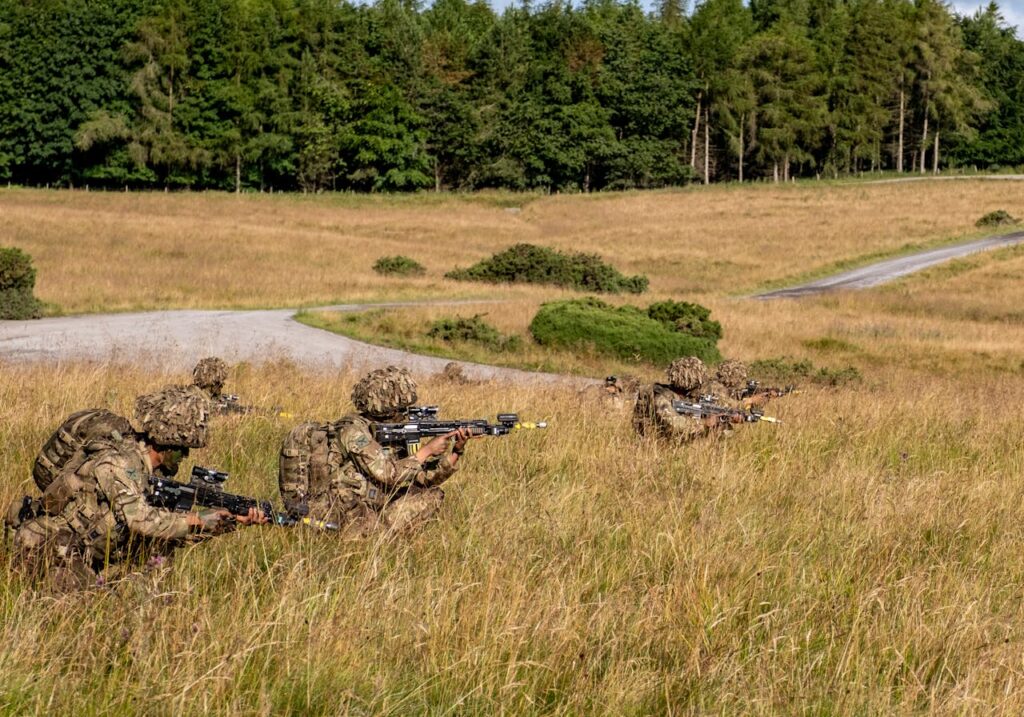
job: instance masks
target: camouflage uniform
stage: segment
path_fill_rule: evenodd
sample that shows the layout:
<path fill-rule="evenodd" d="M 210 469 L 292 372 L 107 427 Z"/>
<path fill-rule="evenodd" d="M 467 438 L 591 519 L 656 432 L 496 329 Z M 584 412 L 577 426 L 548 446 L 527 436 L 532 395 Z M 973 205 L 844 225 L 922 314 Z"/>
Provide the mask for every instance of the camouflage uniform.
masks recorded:
<path fill-rule="evenodd" d="M 427 520 L 440 509 L 444 495 L 439 486 L 457 470 L 445 457 L 425 467 L 415 457 L 398 455 L 374 441 L 371 426 L 374 421 L 388 419 L 416 402 L 415 384 L 406 370 L 390 367 L 372 373 L 355 386 L 352 397 L 360 414 L 346 416 L 333 423 L 322 425 L 309 423 L 296 426 L 285 439 L 280 453 L 279 484 L 286 510 L 290 513 L 338 523 L 348 535 L 363 537 L 376 530 L 405 531 Z"/>
<path fill-rule="evenodd" d="M 127 438 L 92 441 L 79 450 L 37 500 L 32 503 L 36 516 L 16 516 L 19 500 L 8 513 L 8 525 L 15 528 L 14 543 L 22 568 L 33 577 L 48 578 L 56 589 L 75 589 L 97 584 L 102 568 L 121 562 L 154 543 L 168 545 L 182 541 L 190 534 L 185 515 L 150 506 L 144 497 L 149 478 L 159 467 L 152 464 L 149 445 L 197 447 L 204 446 L 208 401 L 196 388 L 170 388 L 137 400 L 135 417 L 144 439 Z"/>
<path fill-rule="evenodd" d="M 686 357 L 675 361 L 667 368 L 668 384 L 657 383 L 643 387 L 639 391 L 633 414 L 633 426 L 641 436 L 655 436 L 685 444 L 719 429 L 706 426 L 698 417 L 679 415 L 672 406 L 673 401 L 694 401 L 692 394 L 708 381 L 706 369 L 701 360 L 695 357 Z"/>

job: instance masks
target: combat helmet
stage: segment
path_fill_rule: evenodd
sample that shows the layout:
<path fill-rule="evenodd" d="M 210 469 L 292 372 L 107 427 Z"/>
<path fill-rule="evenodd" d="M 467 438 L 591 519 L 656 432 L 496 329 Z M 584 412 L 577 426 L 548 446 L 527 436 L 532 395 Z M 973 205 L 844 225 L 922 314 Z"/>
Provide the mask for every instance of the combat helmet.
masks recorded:
<path fill-rule="evenodd" d="M 197 386 L 171 386 L 157 392 L 141 396 L 136 401 L 134 418 L 135 430 L 146 435 L 151 443 L 163 446 L 174 446 L 192 448 L 200 448 L 206 446 L 207 428 L 210 406 L 207 396 Z"/>
<path fill-rule="evenodd" d="M 678 358 L 670 364 L 666 373 L 669 384 L 675 389 L 686 392 L 694 390 L 704 384 L 707 379 L 707 370 L 703 361 L 695 356 Z"/>
<path fill-rule="evenodd" d="M 397 414 L 416 403 L 417 397 L 416 384 L 408 370 L 394 366 L 389 366 L 385 368 L 374 370 L 357 382 L 352 391 L 351 399 L 358 412 L 374 418 L 386 418 Z"/>
<path fill-rule="evenodd" d="M 199 360 L 193 371 L 193 381 L 194 385 L 206 392 L 210 397 L 216 397 L 220 395 L 227 377 L 227 365 L 222 359 L 215 357 L 209 357 Z"/>
<path fill-rule="evenodd" d="M 748 370 L 745 364 L 737 360 L 724 360 L 717 368 L 716 373 L 717 380 L 723 385 L 732 391 L 741 390 L 746 386 L 748 379 Z"/>

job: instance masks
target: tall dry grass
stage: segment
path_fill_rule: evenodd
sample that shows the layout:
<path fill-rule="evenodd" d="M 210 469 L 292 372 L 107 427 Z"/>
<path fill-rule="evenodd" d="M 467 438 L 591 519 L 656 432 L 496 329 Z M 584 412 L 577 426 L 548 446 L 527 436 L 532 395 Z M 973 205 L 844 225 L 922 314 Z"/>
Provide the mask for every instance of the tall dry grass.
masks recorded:
<path fill-rule="evenodd" d="M 531 195 L 372 197 L 338 195 L 319 197 L 205 194 L 140 194 L 0 189 L 0 245 L 17 245 L 32 254 L 39 269 L 38 296 L 68 312 L 154 308 L 297 306 L 352 301 L 495 296 L 538 299 L 550 295 L 546 289 L 494 287 L 448 281 L 441 276 L 452 267 L 468 265 L 516 242 L 531 242 L 562 249 L 600 253 L 625 273 L 650 275 L 652 297 L 742 294 L 770 281 L 828 267 L 842 261 L 972 234 L 977 217 L 1000 207 L 1015 215 L 1024 214 L 1024 200 L 1017 183 L 963 181 L 898 185 L 828 184 L 697 188 L 685 191 L 542 197 Z M 387 279 L 370 270 L 377 257 L 400 253 L 415 257 L 429 270 L 423 279 Z M 513 203 L 523 205 L 518 213 L 507 211 Z"/>
<path fill-rule="evenodd" d="M 991 373 L 962 374 L 957 381 L 927 380 L 897 367 L 879 367 L 861 387 L 804 392 L 771 405 L 784 424 L 749 426 L 724 441 L 679 449 L 636 440 L 625 413 L 566 389 L 486 385 L 458 388 L 424 379 L 421 398 L 442 403 L 447 415 L 479 416 L 507 409 L 550 420 L 552 429 L 475 442 L 452 481 L 441 516 L 410 539 L 347 542 L 301 529 L 251 528 L 178 553 L 172 564 L 80 596 L 46 596 L 5 572 L 0 584 L 0 704 L 4 713 L 109 714 L 731 714 L 1019 713 L 1024 706 L 1020 690 L 1024 502 L 1020 380 Z M 99 404 L 126 411 L 133 395 L 185 376 L 151 375 L 134 368 L 81 366 L 52 369 L 6 366 L 0 384 L 1 476 L 3 501 L 21 493 L 32 455 L 55 423 L 72 409 Z M 234 490 L 275 498 L 276 448 L 289 425 L 265 417 L 220 420 L 198 461 L 231 471 Z M 228 387 L 256 404 L 286 406 L 300 418 L 325 419 L 347 411 L 352 376 L 310 376 L 288 364 L 237 368 Z"/>

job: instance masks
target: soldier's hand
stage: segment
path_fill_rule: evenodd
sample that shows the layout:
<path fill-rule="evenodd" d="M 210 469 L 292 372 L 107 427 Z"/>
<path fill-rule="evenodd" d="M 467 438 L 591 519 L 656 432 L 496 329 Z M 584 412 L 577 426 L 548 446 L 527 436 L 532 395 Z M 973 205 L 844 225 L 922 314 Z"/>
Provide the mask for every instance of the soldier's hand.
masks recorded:
<path fill-rule="evenodd" d="M 214 533 L 223 531 L 236 520 L 229 511 L 221 509 L 215 510 L 205 510 L 200 513 L 190 513 L 186 515 L 186 521 L 190 528 L 203 532 Z"/>
<path fill-rule="evenodd" d="M 467 442 L 473 438 L 481 437 L 473 433 L 472 429 L 468 427 L 457 429 L 453 448 L 455 453 L 459 454 L 463 453 Z"/>
<path fill-rule="evenodd" d="M 447 450 L 449 441 L 457 435 L 459 431 L 452 431 L 445 434 L 437 436 L 422 446 L 415 455 L 415 458 L 421 463 L 433 457 L 443 455 Z"/>
<path fill-rule="evenodd" d="M 246 515 L 237 515 L 233 518 L 240 524 L 245 526 L 266 524 L 271 520 L 263 511 L 255 507 L 251 507 Z"/>

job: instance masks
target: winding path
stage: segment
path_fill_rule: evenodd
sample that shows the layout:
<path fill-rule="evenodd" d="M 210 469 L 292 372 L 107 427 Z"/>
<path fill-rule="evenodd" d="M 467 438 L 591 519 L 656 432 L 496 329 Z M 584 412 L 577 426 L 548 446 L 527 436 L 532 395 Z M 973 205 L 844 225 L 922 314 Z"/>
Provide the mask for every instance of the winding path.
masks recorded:
<path fill-rule="evenodd" d="M 177 371 L 188 369 L 202 356 L 217 355 L 231 362 L 248 361 L 289 360 L 313 369 L 334 370 L 347 367 L 356 370 L 389 363 L 405 366 L 420 374 L 440 371 L 449 360 L 372 345 L 295 322 L 295 309 L 273 310 L 183 310 L 59 317 L 32 321 L 0 321 L 0 361 L 39 362 L 57 363 L 76 360 L 104 362 L 141 363 Z M 899 257 L 798 286 L 768 292 L 754 297 L 762 299 L 804 296 L 842 289 L 864 289 L 957 257 L 1024 242 L 1024 231 Z M 569 379 L 563 376 L 461 362 L 467 376 L 475 378 L 543 382 Z M 411 304 L 350 305 L 323 307 L 337 311 L 362 311 L 370 308 L 407 306 Z M 465 302 L 420 302 L 454 304 Z"/>
<path fill-rule="evenodd" d="M 271 310 L 178 310 L 115 314 L 99 314 L 51 318 L 34 321 L 0 321 L 0 360 L 55 363 L 74 360 L 139 363 L 176 371 L 188 370 L 200 357 L 217 355 L 229 362 L 286 360 L 319 370 L 335 370 L 348 367 L 356 371 L 388 364 L 402 365 L 419 374 L 438 372 L 450 361 L 368 344 L 297 322 L 294 309 Z M 542 381 L 564 380 L 568 377 L 463 362 L 459 362 L 470 378 Z M 363 311 L 371 308 L 409 306 L 405 304 L 341 305 L 322 308 L 344 312 Z"/>
<path fill-rule="evenodd" d="M 817 280 L 756 295 L 758 299 L 792 298 L 841 290 L 852 290 L 869 288 L 950 260 L 981 252 L 1010 246 L 1024 242 L 1024 232 L 1017 232 L 924 251 L 909 255 L 882 261 Z"/>

